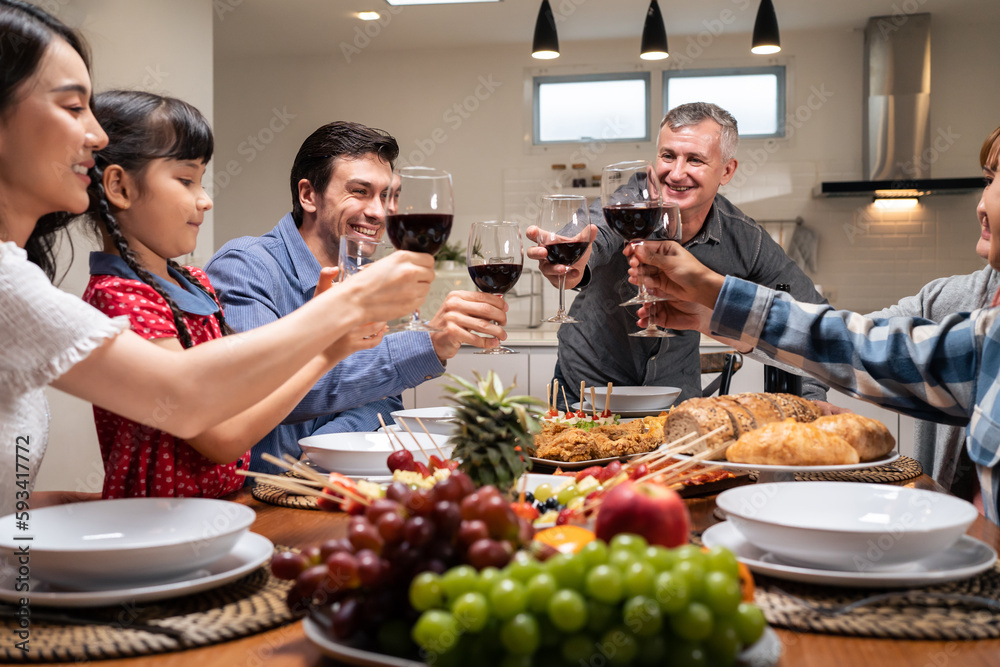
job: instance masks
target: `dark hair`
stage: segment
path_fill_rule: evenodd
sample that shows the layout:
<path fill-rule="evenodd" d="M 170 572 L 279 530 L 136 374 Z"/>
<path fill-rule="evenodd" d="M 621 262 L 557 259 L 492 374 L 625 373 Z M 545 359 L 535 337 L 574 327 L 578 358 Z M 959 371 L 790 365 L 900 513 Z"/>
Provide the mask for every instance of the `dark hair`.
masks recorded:
<path fill-rule="evenodd" d="M 337 121 L 318 128 L 302 143 L 293 163 L 290 179 L 292 199 L 292 216 L 297 226 L 301 226 L 303 219 L 303 210 L 299 201 L 298 183 L 303 179 L 307 179 L 316 191 L 323 192 L 328 184 L 337 158 L 356 159 L 373 153 L 392 167 L 399 152 L 397 140 L 385 131 L 350 122 Z"/>
<path fill-rule="evenodd" d="M 58 20 L 34 5 L 16 0 L 0 0 L 0 117 L 5 116 L 19 100 L 18 95 L 23 84 L 35 74 L 47 48 L 54 38 L 62 38 L 80 55 L 89 73 L 90 69 L 90 55 L 86 43 L 79 34 Z M 46 215 L 39 219 L 27 241 L 24 248 L 30 260 L 40 266 L 51 280 L 55 280 L 55 257 L 54 248 L 58 239 L 58 232 L 67 226 L 75 216 L 61 212 Z"/>
<path fill-rule="evenodd" d="M 108 166 L 117 165 L 134 177 L 141 195 L 144 173 L 151 161 L 164 158 L 178 160 L 200 160 L 207 163 L 213 154 L 214 142 L 211 129 L 207 121 L 195 107 L 181 100 L 140 91 L 113 90 L 97 95 L 94 100 L 95 116 L 109 136 L 108 146 L 95 154 L 95 179 L 90 189 L 91 203 L 89 213 L 96 230 L 102 230 L 109 236 L 123 260 L 138 276 L 161 296 L 170 308 L 183 347 L 190 348 L 193 343 L 180 310 L 172 299 L 141 264 L 129 246 L 112 211 L 103 187 L 103 173 Z M 207 294 L 207 289 L 186 269 L 168 258 L 168 266 L 178 271 L 193 285 Z M 233 333 L 225 321 L 220 308 L 215 314 L 223 334 Z"/>
<path fill-rule="evenodd" d="M 980 160 L 982 168 L 987 168 L 993 171 L 997 171 L 999 165 L 1000 159 L 1000 127 L 997 127 L 987 138 L 983 144 L 980 154 Z"/>

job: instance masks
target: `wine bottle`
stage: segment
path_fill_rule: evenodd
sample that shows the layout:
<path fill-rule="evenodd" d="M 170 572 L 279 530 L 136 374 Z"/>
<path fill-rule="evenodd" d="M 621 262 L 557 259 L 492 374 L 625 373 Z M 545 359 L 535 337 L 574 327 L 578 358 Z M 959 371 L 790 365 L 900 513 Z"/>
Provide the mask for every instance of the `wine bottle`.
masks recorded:
<path fill-rule="evenodd" d="M 787 393 L 802 396 L 802 377 L 793 373 L 774 367 L 765 365 L 764 372 L 764 391 L 770 393 Z M 778 283 L 775 288 L 786 293 L 790 292 L 790 285 L 782 283 Z"/>

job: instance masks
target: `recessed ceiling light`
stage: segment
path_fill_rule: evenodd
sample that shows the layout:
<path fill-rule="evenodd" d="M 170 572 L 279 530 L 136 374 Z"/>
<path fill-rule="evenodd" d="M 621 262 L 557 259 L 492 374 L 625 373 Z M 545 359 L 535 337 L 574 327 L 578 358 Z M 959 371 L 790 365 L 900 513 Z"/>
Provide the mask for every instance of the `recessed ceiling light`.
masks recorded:
<path fill-rule="evenodd" d="M 503 0 L 385 0 L 389 5 L 396 6 L 424 5 L 443 4 L 461 4 L 474 3 L 495 2 L 499 2 Z"/>
<path fill-rule="evenodd" d="M 357 18 L 364 21 L 374 21 L 379 19 L 381 15 L 377 12 L 371 11 L 363 11 L 356 14 Z"/>

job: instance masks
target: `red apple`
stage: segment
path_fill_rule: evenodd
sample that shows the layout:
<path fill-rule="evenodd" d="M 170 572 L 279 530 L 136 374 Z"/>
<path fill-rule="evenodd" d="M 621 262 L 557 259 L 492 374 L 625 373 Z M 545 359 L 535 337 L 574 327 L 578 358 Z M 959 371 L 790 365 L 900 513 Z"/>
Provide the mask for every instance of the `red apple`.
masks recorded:
<path fill-rule="evenodd" d="M 619 533 L 631 533 L 643 536 L 649 544 L 673 548 L 689 542 L 690 516 L 684 502 L 676 492 L 657 485 L 641 483 L 622 482 L 609 491 L 598 509 L 595 531 L 597 537 L 606 542 Z"/>

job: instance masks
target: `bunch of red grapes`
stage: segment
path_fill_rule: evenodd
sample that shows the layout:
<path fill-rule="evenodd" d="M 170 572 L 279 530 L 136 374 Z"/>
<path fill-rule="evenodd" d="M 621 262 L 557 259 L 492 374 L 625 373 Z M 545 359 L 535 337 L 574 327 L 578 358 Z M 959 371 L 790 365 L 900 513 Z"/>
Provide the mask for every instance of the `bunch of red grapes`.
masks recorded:
<path fill-rule="evenodd" d="M 384 497 L 373 501 L 359 514 L 351 517 L 346 538 L 333 539 L 301 552 L 284 551 L 272 557 L 271 572 L 278 578 L 296 581 L 288 594 L 288 605 L 293 612 L 300 613 L 318 607 L 329 613 L 333 636 L 342 639 L 352 638 L 361 628 L 375 626 L 410 609 L 407 596 L 410 583 L 415 576 L 423 572 L 443 573 L 453 566 L 465 563 L 477 568 L 504 567 L 519 548 L 530 544 L 534 533 L 532 525 L 515 514 L 508 500 L 493 486 L 484 486 L 477 491 L 467 474 L 454 472 L 429 489 L 413 489 L 401 482 L 392 482 Z"/>

